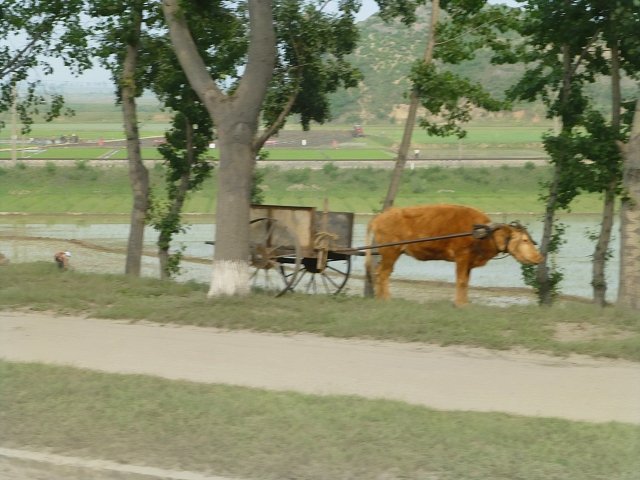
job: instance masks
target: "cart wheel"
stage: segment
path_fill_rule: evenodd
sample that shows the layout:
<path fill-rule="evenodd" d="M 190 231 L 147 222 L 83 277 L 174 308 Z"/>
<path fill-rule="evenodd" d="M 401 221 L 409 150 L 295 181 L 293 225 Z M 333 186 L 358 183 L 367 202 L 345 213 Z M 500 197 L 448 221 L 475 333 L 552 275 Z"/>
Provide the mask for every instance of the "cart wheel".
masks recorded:
<path fill-rule="evenodd" d="M 250 222 L 250 265 L 253 270 L 250 277 L 252 288 L 270 293 L 278 297 L 291 290 L 301 265 L 301 259 L 299 242 L 295 234 L 283 224 L 269 218 L 260 218 Z"/>
<path fill-rule="evenodd" d="M 350 274 L 351 266 L 351 256 L 330 251 L 325 268 L 321 270 L 317 269 L 317 258 L 304 258 L 302 261 L 302 267 L 296 279 L 291 288 L 299 292 L 313 294 L 338 294 L 346 284 Z"/>

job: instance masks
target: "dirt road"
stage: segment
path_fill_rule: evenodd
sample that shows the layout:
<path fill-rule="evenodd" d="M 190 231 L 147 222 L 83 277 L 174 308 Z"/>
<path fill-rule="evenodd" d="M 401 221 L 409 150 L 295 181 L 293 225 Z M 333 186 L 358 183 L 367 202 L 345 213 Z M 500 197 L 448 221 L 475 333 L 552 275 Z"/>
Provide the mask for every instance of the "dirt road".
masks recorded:
<path fill-rule="evenodd" d="M 168 326 L 55 316 L 47 314 L 25 314 L 0 311 L 0 358 L 12 361 L 54 363 L 118 373 L 137 373 L 209 383 L 221 383 L 278 390 L 290 390 L 314 394 L 342 394 L 398 400 L 444 410 L 497 411 L 529 416 L 555 417 L 594 422 L 615 421 L 640 424 L 640 364 L 621 361 L 599 360 L 583 357 L 560 358 L 528 353 L 496 352 L 479 349 L 385 342 L 329 339 L 308 335 L 279 335 L 178 326 Z"/>

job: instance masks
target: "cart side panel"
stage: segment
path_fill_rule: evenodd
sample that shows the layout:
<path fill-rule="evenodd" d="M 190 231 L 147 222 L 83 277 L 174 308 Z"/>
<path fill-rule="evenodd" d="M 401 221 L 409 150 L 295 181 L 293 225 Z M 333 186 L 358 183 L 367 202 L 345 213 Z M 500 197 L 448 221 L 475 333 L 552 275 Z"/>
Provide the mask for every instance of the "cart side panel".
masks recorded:
<path fill-rule="evenodd" d="M 304 250 L 312 249 L 315 235 L 314 229 L 315 207 L 309 207 L 285 206 L 263 205 L 252 205 L 250 214 L 252 220 L 259 218 L 271 218 L 283 224 L 297 237 L 300 247 Z"/>
<path fill-rule="evenodd" d="M 331 248 L 351 248 L 354 217 L 354 213 L 350 212 L 327 212 L 315 211 L 315 232 L 326 232 L 337 237 L 336 239 L 331 241 Z"/>

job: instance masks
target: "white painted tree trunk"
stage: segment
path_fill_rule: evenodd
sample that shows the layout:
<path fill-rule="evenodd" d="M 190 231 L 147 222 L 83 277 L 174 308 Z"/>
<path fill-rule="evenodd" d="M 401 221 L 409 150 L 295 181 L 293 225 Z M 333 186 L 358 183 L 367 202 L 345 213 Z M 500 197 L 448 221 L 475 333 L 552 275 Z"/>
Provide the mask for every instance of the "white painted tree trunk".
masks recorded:
<path fill-rule="evenodd" d="M 239 295 L 244 295 L 249 293 L 249 268 L 247 262 L 222 260 L 214 260 L 213 265 L 212 277 L 208 297 Z"/>
<path fill-rule="evenodd" d="M 249 227 L 251 186 L 255 162 L 256 146 L 256 136 L 261 109 L 274 68 L 276 55 L 276 35 L 274 27 L 271 0 L 248 0 L 249 24 L 249 43 L 246 67 L 238 86 L 231 92 L 224 93 L 214 81 L 197 49 L 178 0 L 163 0 L 163 8 L 174 50 L 189 81 L 207 109 L 218 130 L 219 140 L 218 188 L 216 214 L 216 244 L 214 256 L 212 279 L 208 296 L 243 295 L 249 293 Z"/>

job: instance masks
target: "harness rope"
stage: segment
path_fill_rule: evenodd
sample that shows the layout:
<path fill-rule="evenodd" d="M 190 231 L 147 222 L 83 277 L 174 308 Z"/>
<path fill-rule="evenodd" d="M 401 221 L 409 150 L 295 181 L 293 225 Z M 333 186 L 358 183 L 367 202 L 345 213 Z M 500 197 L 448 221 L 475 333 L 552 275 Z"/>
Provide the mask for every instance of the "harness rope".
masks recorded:
<path fill-rule="evenodd" d="M 350 249 L 342 249 L 336 250 L 336 252 L 345 253 L 379 248 L 384 247 L 404 245 L 432 241 L 471 236 L 477 239 L 486 238 L 496 229 L 488 225 L 474 225 L 473 230 L 470 232 L 442 235 L 443 236 L 426 237 L 410 240 L 384 243 L 372 245 L 349 248 Z"/>

